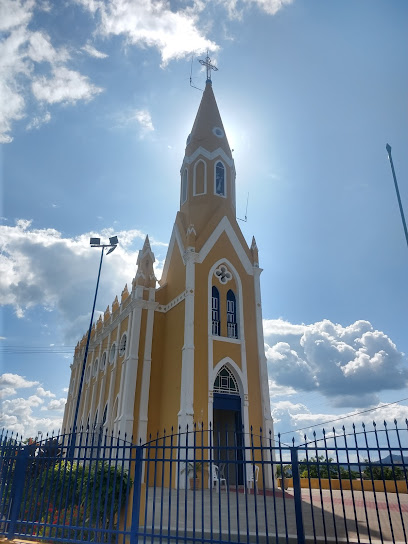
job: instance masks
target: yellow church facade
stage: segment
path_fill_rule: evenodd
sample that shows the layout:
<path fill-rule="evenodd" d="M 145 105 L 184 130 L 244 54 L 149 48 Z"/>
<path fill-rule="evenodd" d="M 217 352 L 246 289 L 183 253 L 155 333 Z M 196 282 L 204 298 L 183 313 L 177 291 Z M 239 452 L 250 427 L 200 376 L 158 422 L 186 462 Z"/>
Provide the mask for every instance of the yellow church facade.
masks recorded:
<path fill-rule="evenodd" d="M 190 429 L 196 424 L 208 429 L 220 426 L 243 430 L 247 442 L 251 425 L 257 432 L 261 427 L 264 435 L 273 434 L 266 359 L 264 349 L 258 254 L 255 238 L 249 247 L 237 223 L 235 207 L 235 165 L 213 92 L 211 80 L 207 79 L 206 85 L 191 133 L 188 137 L 180 178 L 180 207 L 175 220 L 161 279 L 157 282 L 153 267 L 155 258 L 147 238 L 138 256 L 136 272 L 130 291 L 125 287 L 121 294 L 98 320 L 92 330 L 77 421 L 78 428 L 90 429 L 96 426 L 116 436 L 143 443 L 158 433 Z M 86 344 L 86 334 L 76 346 L 63 425 L 67 431 L 72 428 Z"/>

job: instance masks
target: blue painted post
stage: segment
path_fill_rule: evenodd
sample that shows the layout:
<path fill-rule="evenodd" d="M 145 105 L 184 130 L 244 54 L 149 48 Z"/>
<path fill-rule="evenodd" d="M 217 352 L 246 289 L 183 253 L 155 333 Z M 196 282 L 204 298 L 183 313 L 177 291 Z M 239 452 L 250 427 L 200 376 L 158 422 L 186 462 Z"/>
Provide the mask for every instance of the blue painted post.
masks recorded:
<path fill-rule="evenodd" d="M 10 519 L 8 535 L 8 539 L 11 540 L 14 538 L 15 534 L 16 523 L 20 509 L 22 500 L 25 477 L 29 455 L 29 446 L 26 446 L 18 452 L 15 466 L 11 492 L 11 500 Z"/>
<path fill-rule="evenodd" d="M 143 462 L 143 446 L 136 446 L 136 451 L 135 468 L 133 490 L 133 494 L 132 517 L 131 527 L 130 544 L 137 544 L 138 540 L 139 528 L 139 524 L 141 497 L 142 470 Z"/>
<path fill-rule="evenodd" d="M 291 453 L 292 474 L 293 480 L 294 498 L 295 514 L 297 533 L 297 540 L 298 544 L 304 544 L 305 540 L 302 511 L 301 488 L 300 479 L 298 459 L 298 447 L 290 447 Z"/>

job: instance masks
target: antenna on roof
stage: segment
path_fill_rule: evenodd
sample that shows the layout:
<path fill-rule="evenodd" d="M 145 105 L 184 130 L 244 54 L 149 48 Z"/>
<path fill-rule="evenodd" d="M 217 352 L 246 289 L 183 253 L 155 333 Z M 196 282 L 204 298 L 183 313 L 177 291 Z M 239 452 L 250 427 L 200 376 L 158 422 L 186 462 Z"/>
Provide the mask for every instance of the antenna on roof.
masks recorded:
<path fill-rule="evenodd" d="M 236 217 L 238 218 L 236 219 L 244 222 L 247 222 L 247 217 L 248 205 L 249 195 L 249 191 L 247 195 L 247 199 L 245 215 L 244 219 Z"/>
<path fill-rule="evenodd" d="M 198 90 L 203 91 L 203 89 L 196 87 L 198 86 L 193 85 L 192 80 L 193 82 L 192 77 L 193 63 L 194 55 L 192 55 L 191 62 L 190 79 L 190 87 L 194 88 Z"/>

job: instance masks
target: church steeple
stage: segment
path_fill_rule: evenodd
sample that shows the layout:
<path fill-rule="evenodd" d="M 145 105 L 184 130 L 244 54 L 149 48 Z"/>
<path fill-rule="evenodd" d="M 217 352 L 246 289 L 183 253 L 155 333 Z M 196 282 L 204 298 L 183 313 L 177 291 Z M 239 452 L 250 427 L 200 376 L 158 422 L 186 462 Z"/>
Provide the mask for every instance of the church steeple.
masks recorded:
<path fill-rule="evenodd" d="M 235 167 L 231 151 L 213 91 L 211 79 L 207 79 L 199 108 L 190 134 L 187 139 L 186 149 L 181 172 L 180 210 L 184 218 L 185 226 L 193 225 L 198 237 L 204 228 L 213 218 L 227 216 L 235 222 Z"/>
<path fill-rule="evenodd" d="M 185 155 L 190 156 L 201 147 L 213 153 L 216 149 L 223 149 L 228 158 L 232 159 L 232 153 L 227 139 L 222 121 L 213 91 L 211 80 L 207 80 L 199 108 L 190 134 L 187 139 Z"/>

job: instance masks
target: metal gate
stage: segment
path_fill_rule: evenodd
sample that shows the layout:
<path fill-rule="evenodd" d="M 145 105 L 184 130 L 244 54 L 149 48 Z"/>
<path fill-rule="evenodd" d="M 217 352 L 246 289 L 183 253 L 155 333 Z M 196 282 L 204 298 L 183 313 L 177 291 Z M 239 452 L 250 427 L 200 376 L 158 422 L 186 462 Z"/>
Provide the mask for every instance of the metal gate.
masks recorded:
<path fill-rule="evenodd" d="M 408 498 L 408 426 L 399 429 L 395 421 L 394 427 L 352 429 L 351 433 L 324 432 L 319 440 L 316 434 L 305 436 L 302 444 L 284 443 L 281 437 L 264 436 L 261 431 L 246 433 L 222 429 L 195 429 L 152 437 L 147 444 L 139 445 L 98 432 L 83 431 L 72 435 L 50 436 L 38 443 L 24 444 L 7 433 L 0 436 L 0 533 L 12 537 L 69 542 L 166 542 L 217 543 L 346 541 L 351 542 L 407 542 Z"/>

